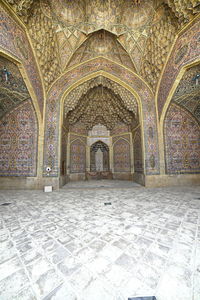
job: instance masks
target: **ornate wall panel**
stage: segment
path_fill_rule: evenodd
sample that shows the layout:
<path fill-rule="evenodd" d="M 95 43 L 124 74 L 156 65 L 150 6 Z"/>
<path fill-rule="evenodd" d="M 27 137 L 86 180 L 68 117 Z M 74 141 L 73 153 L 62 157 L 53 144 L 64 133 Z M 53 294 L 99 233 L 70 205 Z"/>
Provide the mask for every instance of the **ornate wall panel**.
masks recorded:
<path fill-rule="evenodd" d="M 29 100 L 24 102 L 1 119 L 0 124 L 0 176 L 36 176 L 37 152 L 37 137 L 38 133 L 36 117 L 34 110 L 31 104 L 31 100 Z"/>
<path fill-rule="evenodd" d="M 173 96 L 171 101 L 176 103 L 181 106 L 185 107 L 188 111 L 190 111 L 193 116 L 200 122 L 200 64 L 197 65 L 192 67 L 187 70 L 186 71 L 183 76 Z"/>
<path fill-rule="evenodd" d="M 144 169 L 143 166 L 143 156 L 142 145 L 141 132 L 141 128 L 139 127 L 134 133 L 133 143 L 134 159 L 134 172 L 141 173 L 142 173 Z"/>
<path fill-rule="evenodd" d="M 150 85 L 155 90 L 157 83 L 165 62 L 170 49 L 175 37 L 177 31 L 178 25 L 175 21 L 175 15 L 171 12 L 170 8 L 165 5 L 161 5 L 157 10 L 154 16 L 151 28 L 149 30 L 150 33 L 147 39 L 144 54 L 142 61 L 142 66 L 141 73 L 143 77 Z"/>
<path fill-rule="evenodd" d="M 51 176 L 58 176 L 59 165 L 58 158 L 59 123 L 60 111 L 60 100 L 64 92 L 73 84 L 82 78 L 98 71 L 104 71 L 118 78 L 123 82 L 124 82 L 136 91 L 142 100 L 142 106 L 144 130 L 146 170 L 146 174 L 159 174 L 159 157 L 158 146 L 157 123 L 155 105 L 153 94 L 146 84 L 138 77 L 133 73 L 114 63 L 102 58 L 98 58 L 77 67 L 64 74 L 52 87 L 49 92 L 47 101 L 46 124 L 45 136 L 44 163 L 44 176 L 46 176 L 46 169 L 49 159 L 50 158 L 53 163 L 53 168 Z M 152 130 L 152 134 L 149 138 L 148 131 L 151 126 Z M 48 135 L 50 127 L 51 129 L 51 135 Z M 151 163 L 153 159 L 154 164 Z"/>
<path fill-rule="evenodd" d="M 84 124 L 83 125 L 80 121 L 74 124 L 69 126 L 69 131 L 72 132 L 76 133 L 80 135 L 87 135 L 88 131 L 85 127 Z"/>
<path fill-rule="evenodd" d="M 126 133 L 130 131 L 129 125 L 128 127 L 126 124 L 125 124 L 121 122 L 122 123 L 118 123 L 113 129 L 112 128 L 111 135 L 118 135 L 122 133 Z"/>
<path fill-rule="evenodd" d="M 66 169 L 67 165 L 66 167 L 67 157 L 67 148 L 68 136 L 68 132 L 63 126 L 62 130 L 62 134 L 61 149 L 61 166 L 60 171 L 61 175 L 66 175 Z"/>
<path fill-rule="evenodd" d="M 86 169 L 86 145 L 81 139 L 77 138 L 71 143 L 70 148 L 70 173 L 85 173 Z"/>
<path fill-rule="evenodd" d="M 21 60 L 26 70 L 27 74 L 37 98 L 41 113 L 42 113 L 43 109 L 43 91 L 39 73 L 36 64 L 34 56 L 26 35 L 22 28 L 16 23 L 14 19 L 13 20 L 1 6 L 0 8 L 0 17 L 1 21 L 0 26 L 0 47 L 7 52 L 15 56 Z"/>
<path fill-rule="evenodd" d="M 114 168 L 114 172 L 131 172 L 131 168 L 130 147 L 130 143 L 128 143 L 125 139 L 121 138 L 117 140 L 113 146 L 113 156 Z"/>
<path fill-rule="evenodd" d="M 180 71 L 182 67 L 186 65 L 191 63 L 199 58 L 200 60 L 200 30 L 199 32 L 200 24 L 200 19 L 186 31 L 181 34 L 177 40 L 173 48 L 171 55 L 165 68 L 159 88 L 158 97 L 158 112 L 160 117 L 162 112 L 165 103 L 176 78 Z"/>
<path fill-rule="evenodd" d="M 33 10 L 28 20 L 28 31 L 32 41 L 39 63 L 41 72 L 43 76 L 45 88 L 47 89 L 54 80 L 58 77 L 61 72 L 61 68 L 59 63 L 59 59 L 58 48 L 55 29 L 51 17 L 49 13 L 50 8 L 48 4 L 48 1 L 46 2 L 34 1 Z"/>
<path fill-rule="evenodd" d="M 200 173 L 200 127 L 197 121 L 192 116 L 188 111 L 181 107 L 171 103 L 165 119 L 164 127 L 165 147 L 165 153 L 166 171 L 168 174 L 187 173 Z"/>
<path fill-rule="evenodd" d="M 120 134 L 116 136 L 112 137 L 112 140 L 113 144 L 120 138 L 122 138 L 127 141 L 128 141 L 129 144 L 130 142 L 130 134 L 129 133 L 127 134 L 120 135 L 122 134 Z"/>
<path fill-rule="evenodd" d="M 0 57 L 0 118 L 1 118 L 15 107 L 17 107 L 21 102 L 25 101 L 30 98 L 30 96 L 22 77 L 17 66 L 12 62 L 5 58 L 1 56 Z"/>

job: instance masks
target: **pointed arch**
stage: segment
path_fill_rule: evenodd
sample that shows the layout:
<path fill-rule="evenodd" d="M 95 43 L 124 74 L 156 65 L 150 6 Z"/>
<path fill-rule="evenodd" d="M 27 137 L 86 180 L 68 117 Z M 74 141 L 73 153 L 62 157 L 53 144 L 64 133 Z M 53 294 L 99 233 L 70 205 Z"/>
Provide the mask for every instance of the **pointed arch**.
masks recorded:
<path fill-rule="evenodd" d="M 44 161 L 44 170 L 46 169 L 48 157 L 52 152 L 48 149 L 53 149 L 55 161 L 52 174 L 57 177 L 59 170 L 59 162 L 60 130 L 62 123 L 63 107 L 64 97 L 75 87 L 86 81 L 99 75 L 102 75 L 118 83 L 130 91 L 136 97 L 139 104 L 139 110 L 143 137 L 145 161 L 145 173 L 150 175 L 159 174 L 159 157 L 158 146 L 157 123 L 157 119 L 154 101 L 154 97 L 152 92 L 148 85 L 135 73 L 120 65 L 102 57 L 98 57 L 81 64 L 65 73 L 54 84 L 49 91 L 47 99 L 47 106 L 45 126 L 45 138 Z M 152 137 L 148 137 L 148 130 L 149 126 L 153 128 L 154 135 Z M 50 127 L 52 130 L 52 134 L 50 138 L 47 134 Z M 151 161 L 152 156 L 154 157 L 155 163 L 152 167 Z M 43 176 L 46 176 L 45 171 Z"/>

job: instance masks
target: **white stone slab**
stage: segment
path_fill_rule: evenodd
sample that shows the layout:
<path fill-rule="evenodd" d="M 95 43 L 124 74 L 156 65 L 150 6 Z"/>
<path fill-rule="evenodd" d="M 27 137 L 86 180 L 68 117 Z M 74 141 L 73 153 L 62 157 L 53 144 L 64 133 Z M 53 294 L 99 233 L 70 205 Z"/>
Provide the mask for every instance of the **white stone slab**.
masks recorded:
<path fill-rule="evenodd" d="M 52 186 L 44 186 L 44 192 L 52 192 Z"/>

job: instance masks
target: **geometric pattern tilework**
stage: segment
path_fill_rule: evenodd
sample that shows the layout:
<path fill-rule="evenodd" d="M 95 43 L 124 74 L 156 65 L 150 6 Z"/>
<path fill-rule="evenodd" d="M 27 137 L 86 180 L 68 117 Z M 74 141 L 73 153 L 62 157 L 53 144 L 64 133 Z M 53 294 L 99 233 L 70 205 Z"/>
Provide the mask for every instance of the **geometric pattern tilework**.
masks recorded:
<path fill-rule="evenodd" d="M 28 79 L 29 79 L 32 86 L 34 92 L 37 98 L 39 107 L 41 112 L 43 111 L 43 91 L 39 73 L 37 67 L 33 53 L 26 34 L 23 30 L 14 19 L 9 16 L 5 10 L 1 6 L 0 14 L 0 18 L 1 22 L 0 25 L 0 47 L 6 51 L 6 52 L 10 53 L 16 57 L 23 62 L 23 65 L 26 71 Z"/>
<path fill-rule="evenodd" d="M 140 126 L 134 133 L 133 149 L 134 155 L 134 171 L 138 173 L 144 172 L 143 171 L 143 157 L 142 144 L 141 135 L 141 131 Z"/>
<path fill-rule="evenodd" d="M 74 124 L 69 126 L 69 131 L 80 135 L 87 135 L 88 133 L 87 129 L 85 128 L 84 124 L 79 121 Z"/>
<path fill-rule="evenodd" d="M 199 58 L 200 60 L 200 34 L 199 30 L 200 26 L 200 20 L 196 20 L 195 24 L 191 26 L 188 30 L 183 32 L 178 38 L 173 48 L 173 50 L 165 68 L 160 84 L 158 94 L 158 112 L 160 117 L 166 100 L 168 96 L 174 82 L 182 67 L 195 61 Z"/>
<path fill-rule="evenodd" d="M 11 112 L 6 115 L 0 122 L 0 176 L 36 176 L 37 164 L 37 136 L 38 132 L 37 127 L 37 121 L 34 110 L 31 104 L 31 100 L 22 103 L 16 108 Z"/>
<path fill-rule="evenodd" d="M 159 174 L 159 160 L 158 145 L 157 124 L 156 114 L 152 91 L 148 87 L 142 80 L 133 73 L 119 65 L 116 64 L 104 58 L 96 58 L 91 61 L 83 63 L 83 64 L 69 71 L 59 78 L 51 88 L 48 93 L 47 100 L 47 109 L 45 127 L 44 161 L 44 176 L 46 176 L 46 168 L 50 159 L 53 163 L 53 166 L 51 176 L 58 177 L 59 167 L 58 155 L 59 135 L 60 100 L 66 90 L 80 79 L 95 73 L 95 72 L 102 71 L 106 72 L 118 78 L 134 89 L 137 94 L 142 98 L 142 115 L 144 127 L 145 153 L 145 159 L 146 173 L 149 175 Z M 148 136 L 148 131 L 150 127 L 153 133 L 151 137 Z M 52 135 L 49 135 L 49 131 L 51 131 Z"/>
<path fill-rule="evenodd" d="M 192 115 L 187 111 L 185 109 L 174 104 L 172 104 L 169 109 L 166 116 L 164 125 L 165 147 L 166 173 L 170 174 L 183 173 L 200 173 L 200 127 L 198 123 Z"/>
<path fill-rule="evenodd" d="M 30 98 L 30 96 L 27 89 L 22 77 L 17 66 L 12 62 L 5 58 L 1 56 L 0 57 L 0 118 L 4 116 L 4 115 L 22 102 Z"/>
<path fill-rule="evenodd" d="M 112 135 L 118 135 L 122 133 L 126 133 L 130 131 L 130 130 L 129 126 L 122 122 L 118 122 L 120 123 L 117 123 L 115 127 L 112 129 L 111 134 Z"/>
<path fill-rule="evenodd" d="M 113 156 L 114 168 L 114 172 L 129 172 L 131 171 L 130 164 L 131 166 L 130 153 L 130 143 L 124 139 L 120 137 L 118 141 L 114 143 L 113 148 Z"/>
<path fill-rule="evenodd" d="M 81 139 L 77 138 L 71 143 L 70 148 L 70 173 L 84 173 L 86 170 L 86 146 L 84 142 Z"/>
<path fill-rule="evenodd" d="M 66 175 L 66 166 L 67 150 L 67 146 L 68 134 L 67 130 L 63 127 L 62 129 L 62 133 L 61 148 L 61 163 L 60 174 L 62 175 Z"/>
<path fill-rule="evenodd" d="M 172 101 L 184 107 L 189 111 L 191 112 L 193 116 L 195 116 L 200 123 L 200 64 L 197 65 L 192 67 L 187 70 L 186 71 L 183 76 L 172 98 Z"/>

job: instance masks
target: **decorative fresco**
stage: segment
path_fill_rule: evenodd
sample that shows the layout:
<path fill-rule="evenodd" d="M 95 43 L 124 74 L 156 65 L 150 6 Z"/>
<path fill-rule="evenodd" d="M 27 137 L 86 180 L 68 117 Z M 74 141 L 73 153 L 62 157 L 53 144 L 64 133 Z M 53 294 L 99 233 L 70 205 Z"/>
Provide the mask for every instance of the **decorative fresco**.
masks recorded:
<path fill-rule="evenodd" d="M 134 172 L 139 173 L 143 173 L 144 170 L 143 165 L 143 157 L 142 144 L 141 133 L 141 129 L 139 126 L 134 133 L 133 142 L 134 160 Z"/>
<path fill-rule="evenodd" d="M 198 123 L 194 117 L 185 109 L 175 104 L 171 104 L 168 111 L 166 115 L 164 126 L 165 148 L 165 153 L 166 173 L 169 174 L 196 173 L 200 173 L 200 127 Z"/>
<path fill-rule="evenodd" d="M 173 50 L 164 71 L 159 88 L 158 97 L 158 112 L 160 118 L 165 103 L 176 78 L 182 68 L 182 67 L 195 61 L 200 58 L 200 34 L 199 30 L 200 26 L 200 20 L 196 20 L 196 21 L 188 30 L 183 32 L 178 38 L 173 48 Z"/>
<path fill-rule="evenodd" d="M 43 90 L 40 78 L 35 59 L 26 34 L 22 29 L 15 21 L 15 20 L 8 15 L 5 10 L 1 6 L 0 15 L 1 20 L 0 25 L 0 47 L 7 52 L 15 56 L 22 61 L 23 65 L 24 66 L 29 79 L 35 94 L 37 98 L 41 113 L 42 115 L 43 109 Z"/>
<path fill-rule="evenodd" d="M 176 103 L 184 107 L 200 122 L 200 109 L 199 111 L 200 105 L 200 64 L 198 64 L 198 65 L 188 69 L 184 74 L 173 96 L 171 101 Z"/>
<path fill-rule="evenodd" d="M 31 104 L 31 100 L 29 100 L 20 104 L 0 120 L 0 176 L 36 176 L 37 164 L 37 140 L 38 130 L 35 112 Z"/>
<path fill-rule="evenodd" d="M 17 107 L 20 103 L 29 99 L 30 99 L 30 96 L 22 77 L 17 66 L 6 58 L 0 56 L 0 118 L 2 118 L 6 113 L 10 111 L 15 107 Z"/>
<path fill-rule="evenodd" d="M 147 85 L 138 77 L 135 74 L 119 65 L 117 65 L 104 58 L 99 58 L 83 64 L 74 69 L 69 71 L 59 78 L 49 91 L 47 99 L 46 127 L 45 131 L 44 166 L 44 171 L 48 165 L 49 157 L 53 167 L 51 174 L 51 176 L 58 176 L 59 165 L 58 158 L 59 132 L 60 102 L 61 97 L 66 90 L 69 87 L 80 79 L 85 77 L 98 71 L 104 71 L 116 77 L 138 93 L 139 96 L 142 100 L 142 114 L 144 130 L 146 169 L 146 173 L 150 175 L 159 174 L 159 158 L 158 145 L 157 122 L 155 106 L 153 94 Z M 154 131 L 153 137 L 149 137 L 148 132 L 149 127 L 152 127 L 153 133 Z M 47 176 L 45 170 L 43 175 Z M 48 135 L 49 131 L 51 131 L 51 135 Z"/>
<path fill-rule="evenodd" d="M 114 172 L 123 172 L 130 173 L 131 171 L 131 167 L 130 148 L 130 143 L 126 140 L 122 138 L 120 138 L 114 143 L 113 148 L 113 158 L 114 168 Z"/>
<path fill-rule="evenodd" d="M 70 144 L 70 173 L 85 173 L 86 171 L 86 145 L 81 139 L 77 138 Z"/>

